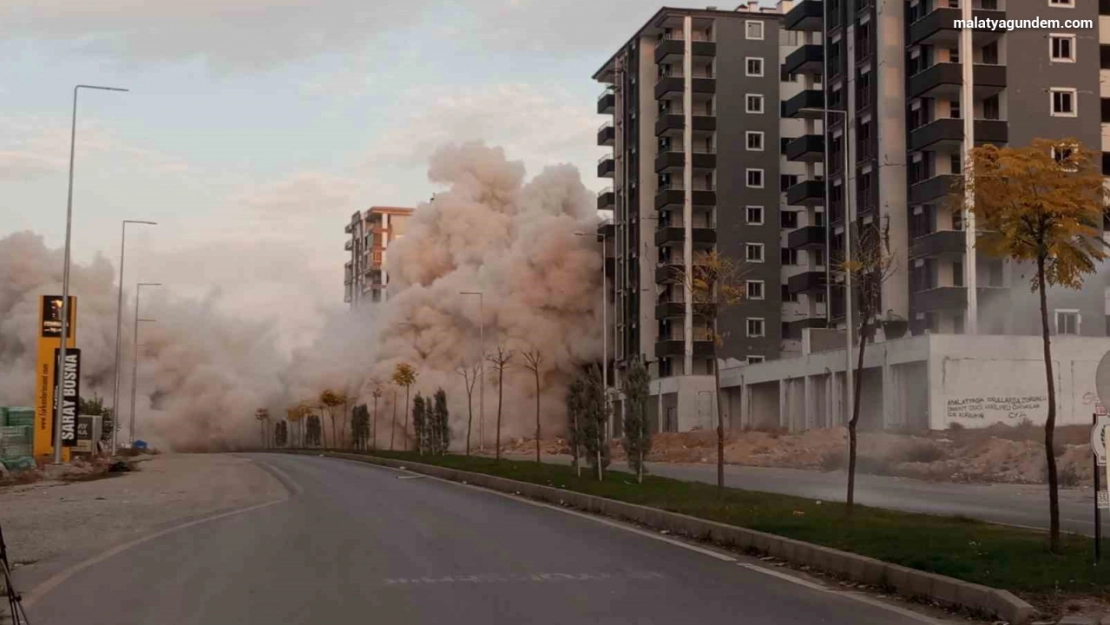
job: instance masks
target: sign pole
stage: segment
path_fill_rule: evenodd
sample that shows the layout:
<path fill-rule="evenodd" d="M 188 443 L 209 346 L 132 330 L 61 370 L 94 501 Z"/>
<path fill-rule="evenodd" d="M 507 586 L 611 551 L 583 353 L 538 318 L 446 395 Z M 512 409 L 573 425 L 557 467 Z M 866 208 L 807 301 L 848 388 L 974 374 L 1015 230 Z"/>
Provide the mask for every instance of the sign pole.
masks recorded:
<path fill-rule="evenodd" d="M 1099 496 L 1101 492 L 1100 477 L 1100 468 L 1097 454 L 1092 451 L 1092 455 L 1094 482 L 1094 542 L 1095 562 L 1099 564 L 1101 557 L 1101 511 L 1099 505 Z M 1097 426 L 1099 414 L 1096 412 L 1093 416 L 1093 425 Z"/>

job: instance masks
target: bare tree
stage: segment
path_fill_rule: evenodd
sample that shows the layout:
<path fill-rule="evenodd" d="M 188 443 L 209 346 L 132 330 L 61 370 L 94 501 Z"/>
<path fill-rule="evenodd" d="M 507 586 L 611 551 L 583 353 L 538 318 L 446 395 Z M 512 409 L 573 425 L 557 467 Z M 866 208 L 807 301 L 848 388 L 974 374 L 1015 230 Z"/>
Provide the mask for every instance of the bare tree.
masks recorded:
<path fill-rule="evenodd" d="M 536 460 L 537 464 L 541 462 L 541 417 L 540 396 L 541 392 L 540 383 L 540 370 L 543 360 L 542 354 L 538 348 L 533 348 L 529 350 L 521 352 L 525 362 L 524 367 L 533 373 L 535 384 L 536 405 L 535 422 L 535 440 Z"/>
<path fill-rule="evenodd" d="M 717 422 L 717 476 L 718 496 L 723 495 L 724 481 L 724 435 L 718 354 L 725 337 L 717 329 L 716 319 L 726 309 L 739 303 L 745 297 L 744 268 L 731 258 L 712 250 L 707 252 L 696 252 L 692 260 L 692 271 L 688 274 L 678 271 L 687 299 L 692 305 L 694 318 L 706 324 L 704 331 L 712 346 Z"/>
<path fill-rule="evenodd" d="M 456 372 L 463 377 L 468 400 L 468 415 L 466 441 L 466 455 L 470 456 L 470 445 L 473 415 L 472 404 L 472 399 L 474 387 L 479 375 L 480 367 L 480 363 L 476 363 L 471 365 L 459 364 L 456 368 Z"/>
<path fill-rule="evenodd" d="M 507 349 L 503 346 L 499 344 L 496 349 L 496 353 L 487 356 L 487 360 L 493 365 L 497 380 L 498 388 L 498 405 L 496 427 L 496 438 L 495 442 L 496 446 L 495 457 L 498 462 L 501 458 L 501 432 L 503 400 L 503 382 L 504 372 L 509 366 L 513 356 L 513 350 Z"/>
<path fill-rule="evenodd" d="M 853 390 L 853 413 L 848 423 L 849 445 L 847 498 L 847 514 L 851 515 L 854 509 L 854 484 L 856 468 L 858 439 L 857 430 L 861 408 L 860 403 L 863 377 L 862 372 L 867 342 L 879 321 L 882 285 L 894 274 L 895 264 L 890 249 L 888 220 L 884 218 L 882 227 L 873 222 L 865 224 L 859 218 L 853 228 L 852 260 L 841 260 L 836 264 L 843 275 L 850 273 L 853 280 L 859 317 L 856 329 L 859 343 Z"/>
<path fill-rule="evenodd" d="M 373 412 L 371 420 L 371 432 L 370 436 L 371 440 L 370 446 L 372 451 L 376 451 L 376 438 L 377 440 L 376 428 L 378 413 L 378 403 L 383 394 L 383 390 L 382 383 L 373 378 L 370 382 L 372 389 L 371 394 L 373 398 L 374 402 Z"/>

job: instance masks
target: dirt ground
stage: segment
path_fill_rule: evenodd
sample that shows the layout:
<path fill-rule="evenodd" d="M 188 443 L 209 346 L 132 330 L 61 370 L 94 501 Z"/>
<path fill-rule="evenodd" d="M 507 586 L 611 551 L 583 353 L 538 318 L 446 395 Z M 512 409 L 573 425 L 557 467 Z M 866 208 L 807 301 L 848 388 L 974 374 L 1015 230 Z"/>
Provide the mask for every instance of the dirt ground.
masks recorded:
<path fill-rule="evenodd" d="M 999 424 L 984 429 L 957 429 L 928 433 L 861 432 L 859 438 L 859 470 L 864 473 L 953 482 L 983 482 L 1037 484 L 1046 482 L 1043 428 L 1030 424 L 1008 426 Z M 846 466 L 847 430 L 842 427 L 791 433 L 778 430 L 754 430 L 734 431 L 726 433 L 725 456 L 727 464 L 832 471 Z M 1056 428 L 1056 455 L 1061 486 L 1089 485 L 1093 482 L 1093 470 L 1088 426 L 1065 426 Z M 684 433 L 662 433 L 653 436 L 649 461 L 683 463 L 716 463 L 716 437 L 713 431 L 696 430 Z M 534 440 L 514 440 L 504 448 L 507 454 L 534 454 Z M 562 439 L 543 441 L 542 448 L 544 454 L 568 454 L 570 449 Z M 618 441 L 611 452 L 615 461 L 625 456 Z"/>

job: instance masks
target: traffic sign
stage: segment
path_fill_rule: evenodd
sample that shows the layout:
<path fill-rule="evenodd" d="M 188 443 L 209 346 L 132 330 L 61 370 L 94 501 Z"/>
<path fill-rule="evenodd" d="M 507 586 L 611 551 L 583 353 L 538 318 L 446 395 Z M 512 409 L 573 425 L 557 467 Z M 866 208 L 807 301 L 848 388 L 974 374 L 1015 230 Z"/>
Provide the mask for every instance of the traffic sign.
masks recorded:
<path fill-rule="evenodd" d="M 1092 428 L 1091 433 L 1090 443 L 1092 451 L 1095 455 L 1099 466 L 1106 466 L 1107 462 L 1107 440 L 1110 433 L 1110 416 L 1102 415 L 1097 417 L 1095 424 Z"/>
<path fill-rule="evenodd" d="M 1100 490 L 1097 494 L 1097 508 L 1102 509 L 1110 509 L 1110 492 L 1104 490 Z"/>

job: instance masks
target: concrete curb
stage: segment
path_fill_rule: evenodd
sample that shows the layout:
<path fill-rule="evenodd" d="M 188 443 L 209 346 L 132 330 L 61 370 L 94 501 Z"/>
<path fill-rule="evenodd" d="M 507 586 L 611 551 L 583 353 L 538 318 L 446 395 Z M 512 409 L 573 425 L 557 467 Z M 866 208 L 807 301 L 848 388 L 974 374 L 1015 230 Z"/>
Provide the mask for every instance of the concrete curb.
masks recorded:
<path fill-rule="evenodd" d="M 1007 591 L 987 587 L 793 539 L 653 508 L 526 482 L 432 465 L 359 454 L 288 450 L 283 453 L 334 457 L 394 468 L 400 468 L 456 482 L 463 482 L 482 487 L 631 522 L 652 528 L 745 551 L 751 550 L 869 585 L 888 587 L 905 598 L 931 600 L 949 608 L 964 609 L 1004 620 L 1013 625 L 1026 625 L 1033 616 L 1034 607 Z"/>

